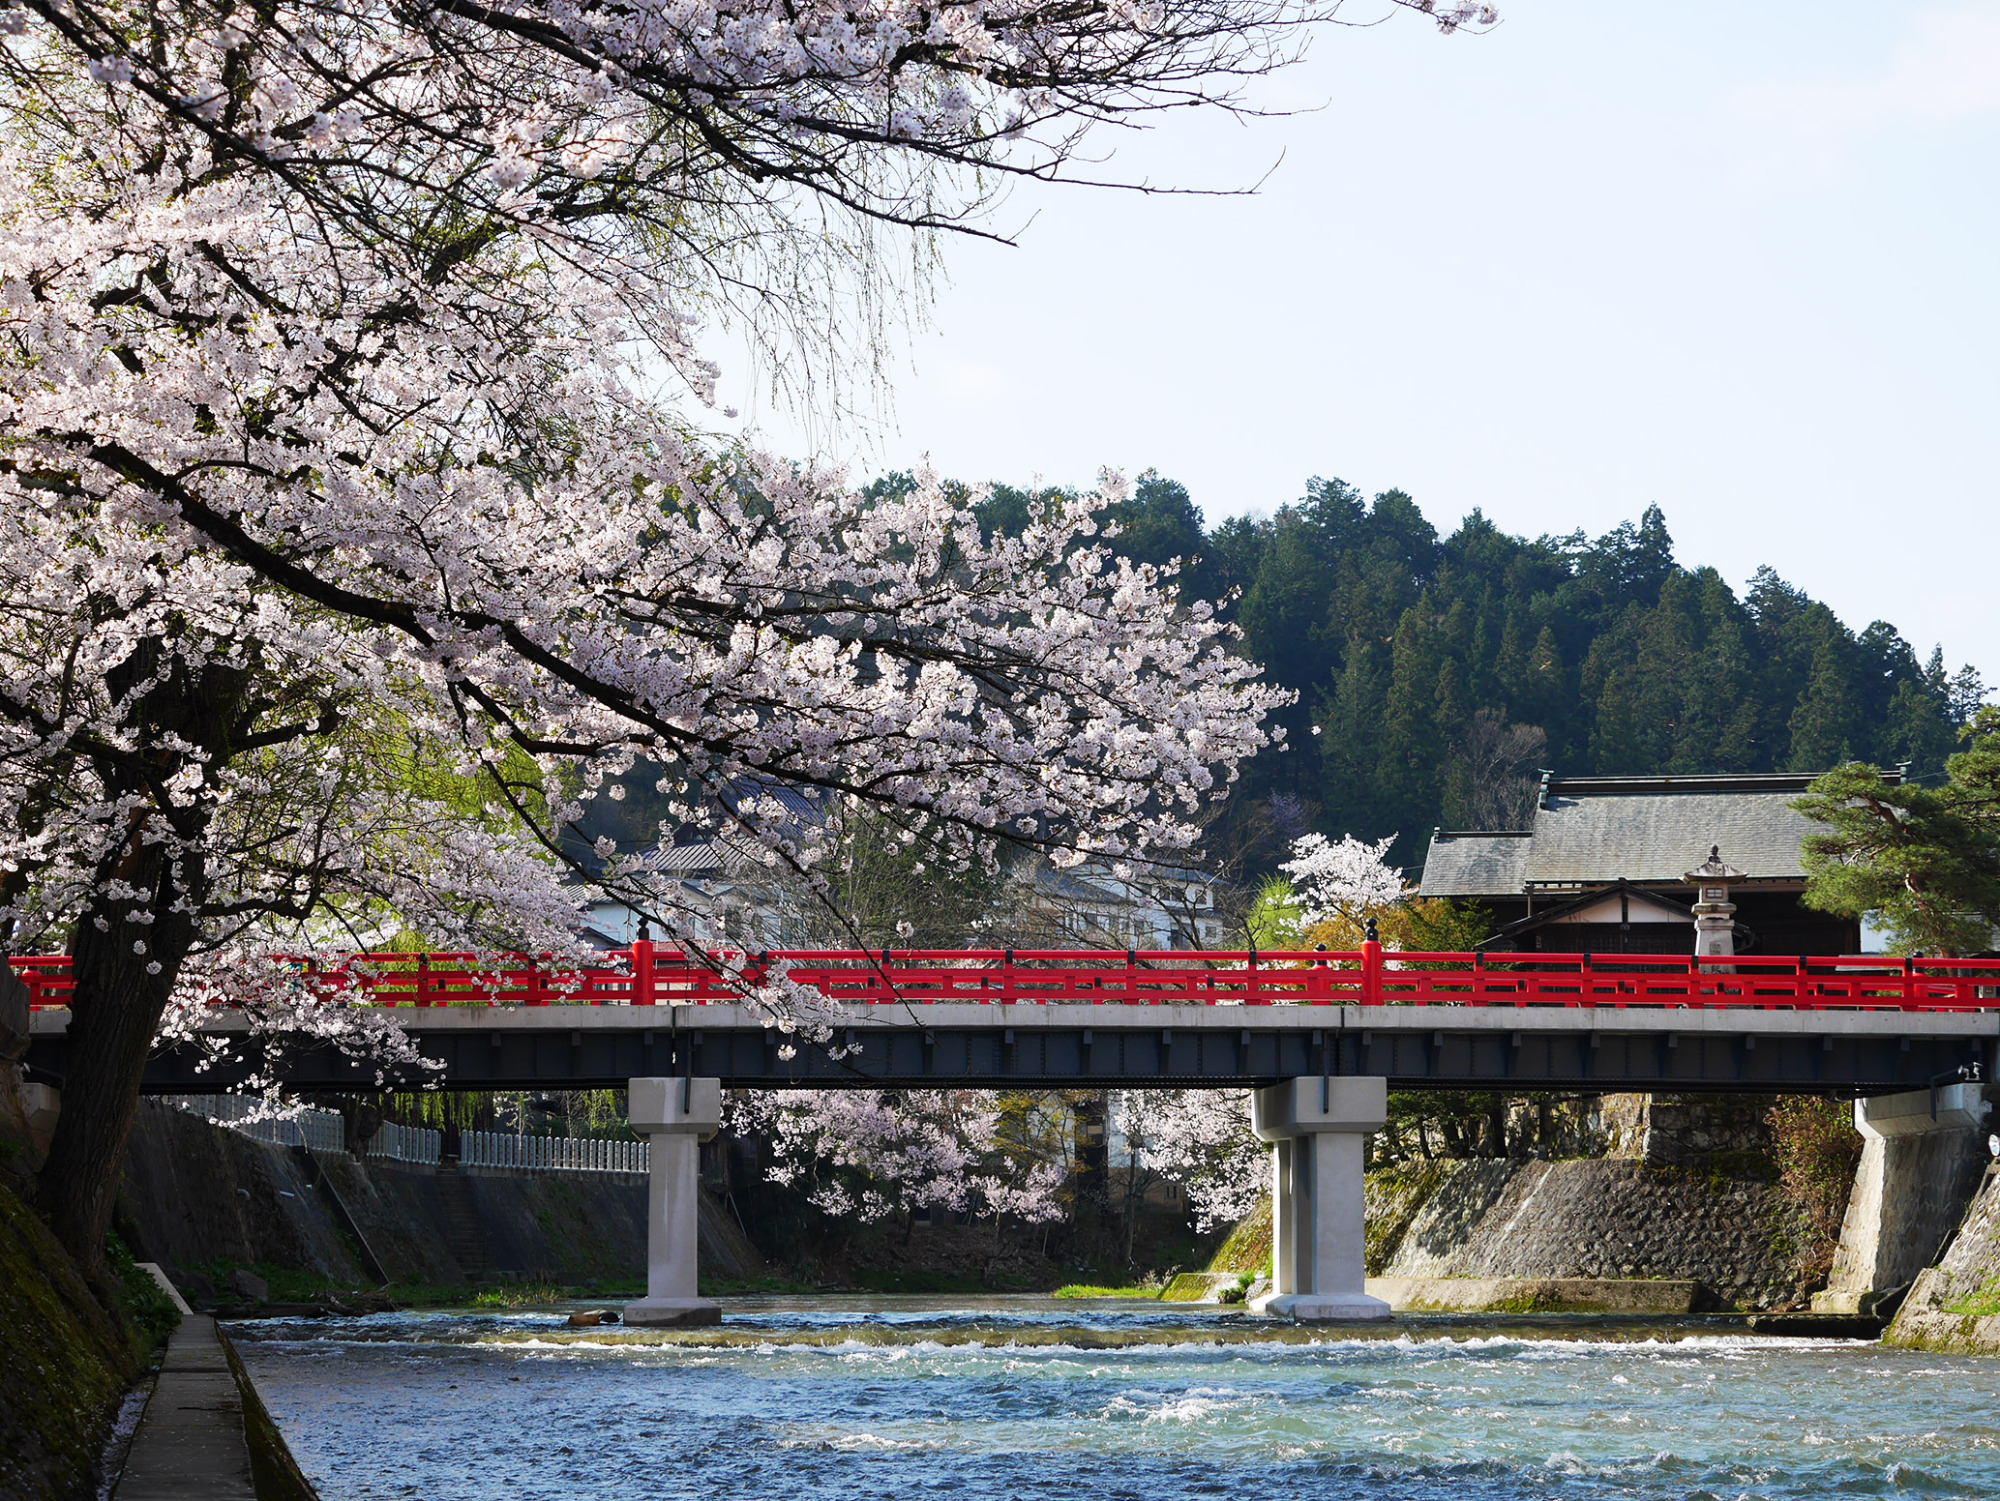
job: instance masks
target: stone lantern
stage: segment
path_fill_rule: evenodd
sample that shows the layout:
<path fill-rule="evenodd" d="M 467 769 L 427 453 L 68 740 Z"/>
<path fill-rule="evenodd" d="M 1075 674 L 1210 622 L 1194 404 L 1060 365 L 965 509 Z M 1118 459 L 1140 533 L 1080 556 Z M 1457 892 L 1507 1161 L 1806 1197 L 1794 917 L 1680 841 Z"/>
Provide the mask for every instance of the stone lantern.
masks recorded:
<path fill-rule="evenodd" d="M 1734 905 L 1728 900 L 1729 884 L 1746 879 L 1746 873 L 1728 865 L 1719 857 L 1719 846 L 1712 846 L 1708 859 L 1684 876 L 1685 881 L 1698 888 L 1698 899 L 1692 909 L 1696 919 L 1695 952 L 1697 956 L 1728 956 L 1734 954 Z"/>

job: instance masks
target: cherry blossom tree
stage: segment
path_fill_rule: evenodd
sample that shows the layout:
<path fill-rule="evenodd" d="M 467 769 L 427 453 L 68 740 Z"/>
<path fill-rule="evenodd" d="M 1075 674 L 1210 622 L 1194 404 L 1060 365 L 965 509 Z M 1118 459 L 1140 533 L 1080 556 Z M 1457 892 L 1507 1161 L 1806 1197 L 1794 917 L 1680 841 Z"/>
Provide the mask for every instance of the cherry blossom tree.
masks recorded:
<path fill-rule="evenodd" d="M 1292 858 L 1279 866 L 1290 879 L 1300 910 L 1300 923 L 1306 930 L 1334 923 L 1359 931 L 1369 915 L 1402 899 L 1405 889 L 1401 870 L 1387 865 L 1385 857 L 1396 835 L 1371 843 L 1346 835 L 1335 843 L 1319 833 L 1310 833 L 1293 841 Z"/>
<path fill-rule="evenodd" d="M 1120 1091 L 1112 1100 L 1113 1129 L 1127 1162 L 1126 1255 L 1131 1260 L 1137 1203 L 1152 1180 L 1161 1179 L 1181 1185 L 1200 1233 L 1238 1221 L 1251 1212 L 1270 1190 L 1270 1152 L 1253 1133 L 1248 1094 L 1241 1089 Z"/>
<path fill-rule="evenodd" d="M 865 501 L 827 470 L 715 445 L 685 415 L 714 385 L 694 345 L 700 319 L 733 309 L 834 365 L 882 266 L 874 233 L 979 227 L 996 182 L 1066 176 L 1086 128 L 1193 102 L 1240 108 L 1236 87 L 1291 54 L 1310 11 L 1285 0 L 974 0 L 921 7 L 563 1 L 555 4 L 29 0 L 0 8 L 0 631 L 0 887 L 10 949 L 65 934 L 76 974 L 64 1111 L 40 1190 L 59 1236 L 95 1268 L 146 1056 L 171 1005 L 200 998 L 276 948 L 408 927 L 465 944 L 560 946 L 581 879 L 678 932 L 671 890 L 632 855 L 575 856 L 561 838 L 583 805 L 641 763 L 656 769 L 682 824 L 708 824 L 766 863 L 810 874 L 859 808 L 952 866 L 991 860 L 997 841 L 1136 862 L 1187 846 L 1196 813 L 1267 740 L 1265 690 L 1204 606 L 1177 604 L 1171 572 L 1114 561 L 1092 539 L 1118 489 L 1051 504 L 1019 538 L 983 538 L 970 509 L 926 473 L 908 495 Z M 1447 29 L 1491 23 L 1483 7 L 1408 0 Z M 773 994 L 773 1017 L 812 1022 L 803 997 Z M 800 821 L 779 790 L 809 795 L 826 816 Z"/>
<path fill-rule="evenodd" d="M 922 1211 L 1016 1218 L 1031 1224 L 1055 1220 L 1064 1213 L 1058 1196 L 1065 1174 L 1060 1162 L 1023 1159 L 1004 1150 L 999 1139 L 1002 1113 L 998 1096 L 992 1091 L 959 1090 L 751 1091 L 732 1097 L 727 1125 L 736 1133 L 761 1137 L 771 1150 L 770 1181 L 804 1189 L 809 1202 L 826 1214 L 868 1222 Z"/>
<path fill-rule="evenodd" d="M 1260 940 L 1275 947 L 1318 946 L 1336 950 L 1354 950 L 1372 930 L 1386 953 L 1460 953 L 1483 941 L 1491 931 L 1490 915 L 1481 907 L 1423 895 L 1404 885 L 1401 871 L 1386 864 L 1384 857 L 1395 836 L 1371 844 L 1346 837 L 1336 843 L 1314 833 L 1293 841 L 1293 859 L 1280 867 L 1288 875 L 1275 877 L 1260 894 L 1252 925 Z M 1399 962 L 1422 967 L 1434 961 L 1408 960 Z"/>

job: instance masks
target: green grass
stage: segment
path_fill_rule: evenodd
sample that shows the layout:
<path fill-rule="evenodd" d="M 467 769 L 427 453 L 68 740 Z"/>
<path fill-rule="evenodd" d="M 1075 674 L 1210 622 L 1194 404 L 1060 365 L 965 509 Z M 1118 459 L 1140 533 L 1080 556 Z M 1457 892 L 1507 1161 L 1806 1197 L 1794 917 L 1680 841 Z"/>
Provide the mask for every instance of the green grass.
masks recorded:
<path fill-rule="evenodd" d="M 1055 1290 L 1053 1297 L 1060 1299 L 1130 1299 L 1159 1300 L 1162 1289 L 1160 1284 L 1144 1284 L 1115 1287 L 1086 1284 L 1069 1284 Z"/>
<path fill-rule="evenodd" d="M 942 1272 L 902 1272 L 873 1268 L 858 1270 L 854 1275 L 854 1284 L 861 1291 L 889 1294 L 973 1294 L 985 1292 L 1027 1291 L 1026 1285 L 1014 1281 L 988 1282 L 977 1275 Z"/>
<path fill-rule="evenodd" d="M 699 1296 L 710 1298 L 737 1296 L 805 1294 L 817 1293 L 819 1289 L 810 1284 L 782 1278 L 771 1278 L 740 1280 L 703 1278 L 699 1280 Z"/>
<path fill-rule="evenodd" d="M 151 1275 L 138 1267 L 129 1251 L 116 1235 L 110 1235 L 106 1243 L 107 1263 L 118 1280 L 120 1305 L 144 1342 L 147 1355 L 163 1346 L 180 1321 L 179 1312 Z"/>
<path fill-rule="evenodd" d="M 551 1284 L 520 1283 L 480 1289 L 472 1298 L 469 1307 L 482 1310 L 501 1309 L 514 1309 L 547 1305 L 564 1299 L 569 1295 L 566 1288 Z"/>

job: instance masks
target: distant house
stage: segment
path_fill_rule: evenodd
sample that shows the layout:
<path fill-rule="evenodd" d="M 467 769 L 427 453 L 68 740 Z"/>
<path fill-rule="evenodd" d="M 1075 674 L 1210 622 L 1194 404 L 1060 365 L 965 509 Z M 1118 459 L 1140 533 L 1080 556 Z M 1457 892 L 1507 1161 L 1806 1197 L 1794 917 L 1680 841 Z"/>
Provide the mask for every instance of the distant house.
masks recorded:
<path fill-rule="evenodd" d="M 997 904 L 990 922 L 991 946 L 1164 949 L 1217 948 L 1224 938 L 1224 924 L 1215 907 L 1213 877 L 1196 870 L 1161 867 L 1121 874 L 1107 862 L 1093 860 L 1061 870 L 1039 855 L 1017 861 L 1005 898 Z M 715 837 L 642 853 L 640 863 L 685 932 L 699 942 L 781 948 L 814 946 L 806 912 L 766 865 Z M 595 948 L 623 948 L 641 936 L 641 918 L 624 904 L 603 899 L 585 908 L 580 935 Z"/>
<path fill-rule="evenodd" d="M 706 799 L 716 811 L 712 832 L 692 826 L 665 848 L 642 847 L 637 851 L 641 883 L 655 893 L 661 907 L 672 914 L 678 930 L 698 942 L 718 946 L 746 944 L 763 947 L 806 946 L 808 938 L 799 908 L 762 858 L 762 850 L 739 833 L 728 819 L 750 799 L 779 804 L 783 818 L 798 830 L 820 822 L 823 814 L 810 796 L 790 787 L 745 782 Z M 590 946 L 607 949 L 623 948 L 645 935 L 639 915 L 623 903 L 600 899 L 584 908 L 579 934 Z"/>
<path fill-rule="evenodd" d="M 764 945 L 784 946 L 788 915 L 774 901 L 768 871 L 739 857 L 720 840 L 702 840 L 644 853 L 640 858 L 651 884 L 675 916 L 680 930 L 700 943 L 721 946 L 753 939 Z M 645 935 L 639 915 L 622 903 L 600 899 L 584 909 L 580 936 L 593 947 L 620 950 Z"/>
<path fill-rule="evenodd" d="M 1022 861 L 1016 868 L 1015 911 L 996 925 L 998 930 L 1059 935 L 1062 943 L 1084 948 L 1161 950 L 1218 948 L 1224 939 L 1224 920 L 1215 908 L 1213 876 L 1192 868 L 1143 866 L 1125 871 L 1096 858 L 1069 868 L 1058 868 L 1038 855 Z"/>
<path fill-rule="evenodd" d="M 1419 886 L 1422 896 L 1475 901 L 1492 913 L 1497 931 L 1482 947 L 1505 952 L 1694 953 L 1693 891 L 1682 878 L 1715 849 L 1746 878 L 1729 889 L 1737 910 L 1736 950 L 1769 954 L 1849 954 L 1861 952 L 1860 924 L 1803 907 L 1802 845 L 1815 826 L 1789 806 L 1813 782 L 1814 774 L 1561 778 L 1545 773 L 1531 828 L 1515 832 L 1434 831 Z"/>

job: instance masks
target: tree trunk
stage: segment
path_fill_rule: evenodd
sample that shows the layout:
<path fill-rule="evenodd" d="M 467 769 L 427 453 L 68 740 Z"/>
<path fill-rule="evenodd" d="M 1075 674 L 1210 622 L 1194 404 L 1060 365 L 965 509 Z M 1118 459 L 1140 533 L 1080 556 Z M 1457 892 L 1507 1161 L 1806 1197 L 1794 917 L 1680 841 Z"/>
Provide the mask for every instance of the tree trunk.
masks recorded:
<path fill-rule="evenodd" d="M 187 916 L 165 910 L 177 898 L 157 844 L 137 850 L 132 865 L 154 867 L 123 877 L 142 889 L 150 885 L 156 896 L 148 902 L 95 901 L 76 928 L 71 947 L 74 982 L 59 1115 L 48 1158 L 37 1179 L 38 1196 L 54 1232 L 101 1294 L 110 1287 L 103 1251 L 122 1175 L 123 1157 L 153 1039 L 194 933 Z M 152 911 L 151 924 L 126 922 L 126 914 Z M 145 944 L 145 954 L 132 952 L 136 942 Z"/>
<path fill-rule="evenodd" d="M 96 765 L 107 801 L 127 807 L 123 841 L 107 849 L 95 871 L 94 890 L 70 936 L 73 983 L 60 1111 L 48 1158 L 37 1178 L 37 1195 L 56 1235 L 102 1295 L 112 1290 L 103 1254 L 147 1060 L 163 1013 L 197 932 L 194 913 L 208 894 L 202 846 L 210 811 L 197 795 L 179 803 L 169 786 L 187 766 L 189 745 L 205 753 L 208 777 L 228 760 L 227 742 L 249 677 L 241 666 L 192 665 L 151 636 L 107 674 L 107 688 L 128 706 L 125 724 L 139 752 L 131 758 L 105 759 Z"/>
<path fill-rule="evenodd" d="M 1135 1186 L 1138 1180 L 1138 1169 L 1136 1159 L 1128 1166 L 1124 1206 L 1125 1236 L 1124 1259 L 1128 1269 L 1134 1265 L 1136 1224 Z"/>

